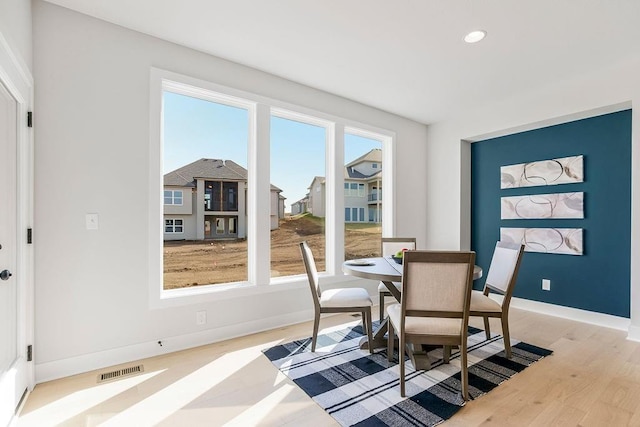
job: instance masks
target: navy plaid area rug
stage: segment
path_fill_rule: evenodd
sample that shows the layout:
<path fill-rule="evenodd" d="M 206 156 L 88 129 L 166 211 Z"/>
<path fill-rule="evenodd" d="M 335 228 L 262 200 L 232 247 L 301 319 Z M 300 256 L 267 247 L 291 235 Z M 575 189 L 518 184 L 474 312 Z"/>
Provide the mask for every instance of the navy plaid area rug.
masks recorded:
<path fill-rule="evenodd" d="M 380 349 L 374 354 L 359 349 L 358 344 L 362 335 L 362 324 L 345 328 L 328 330 L 318 337 L 316 352 L 311 353 L 311 338 L 272 347 L 264 351 L 265 356 L 339 423 L 343 426 L 434 426 L 453 416 L 464 404 L 461 394 L 459 353 L 452 352 L 450 364 L 442 364 L 442 349 L 437 349 L 429 353 L 433 369 L 426 371 L 415 371 L 409 359 L 406 365 L 406 398 L 401 398 L 399 390 L 399 367 L 397 363 L 397 350 L 393 362 L 388 362 L 386 350 Z M 472 400 L 481 396 L 533 363 L 552 353 L 548 350 L 512 339 L 512 360 L 505 357 L 502 336 L 494 336 L 488 341 L 483 330 L 469 327 L 468 341 L 469 388 Z"/>

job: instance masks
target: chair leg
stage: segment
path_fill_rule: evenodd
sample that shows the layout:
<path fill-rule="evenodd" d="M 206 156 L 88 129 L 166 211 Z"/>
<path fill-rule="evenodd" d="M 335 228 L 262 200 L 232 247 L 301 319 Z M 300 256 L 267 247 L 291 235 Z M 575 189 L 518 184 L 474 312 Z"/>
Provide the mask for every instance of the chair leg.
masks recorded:
<path fill-rule="evenodd" d="M 443 363 L 448 364 L 450 361 L 451 350 L 451 346 L 447 345 L 443 347 Z"/>
<path fill-rule="evenodd" d="M 508 320 L 508 314 L 504 314 L 501 318 L 502 327 L 504 344 L 505 346 L 505 353 L 507 358 L 511 360 L 512 354 L 510 342 L 510 338 Z"/>
<path fill-rule="evenodd" d="M 366 328 L 368 341 L 368 345 L 370 354 L 373 354 L 373 343 L 372 324 L 372 320 L 371 309 L 369 308 L 363 312 L 363 322 L 366 323 Z"/>
<path fill-rule="evenodd" d="M 404 334 L 399 330 L 399 356 L 400 374 L 399 372 L 400 380 L 400 391 L 401 397 L 406 397 L 405 386 L 405 356 L 404 358 L 405 339 Z"/>
<path fill-rule="evenodd" d="M 311 352 L 315 352 L 316 345 L 319 326 L 320 316 L 320 312 L 316 311 L 314 319 L 313 333 L 312 338 L 312 343 Z"/>
<path fill-rule="evenodd" d="M 466 337 L 463 338 L 460 348 L 461 373 L 462 392 L 462 396 L 465 401 L 469 400 L 468 387 L 468 378 L 467 355 L 467 348 Z"/>
<path fill-rule="evenodd" d="M 485 331 L 487 340 L 491 339 L 490 326 L 489 320 L 488 316 L 483 316 Z"/>
<path fill-rule="evenodd" d="M 384 306 L 385 296 L 383 292 L 379 292 L 379 320 L 381 323 L 384 318 Z"/>
<path fill-rule="evenodd" d="M 390 319 L 387 323 L 388 327 L 388 331 L 387 352 L 388 360 L 390 363 L 393 359 L 394 347 L 394 334 L 393 325 Z"/>

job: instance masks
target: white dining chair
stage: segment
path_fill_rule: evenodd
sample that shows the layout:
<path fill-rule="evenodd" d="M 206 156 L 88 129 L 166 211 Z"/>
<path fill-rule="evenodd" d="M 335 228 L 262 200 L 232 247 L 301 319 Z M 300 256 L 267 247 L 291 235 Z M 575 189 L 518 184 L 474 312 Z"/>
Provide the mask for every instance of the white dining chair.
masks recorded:
<path fill-rule="evenodd" d="M 307 274 L 315 310 L 311 352 L 315 351 L 319 326 L 320 316 L 323 313 L 344 313 L 357 312 L 361 313 L 364 331 L 368 339 L 368 346 L 370 353 L 373 353 L 372 343 L 373 339 L 371 311 L 372 301 L 367 291 L 362 288 L 348 288 L 330 289 L 322 291 L 319 284 L 318 274 L 313 254 L 306 241 L 300 243 L 300 250 Z"/>
<path fill-rule="evenodd" d="M 467 345 L 467 332 L 475 256 L 475 252 L 412 251 L 406 253 L 404 257 L 401 303 L 389 306 L 387 310 L 389 318 L 388 359 L 392 359 L 394 343 L 394 330 L 399 335 L 399 357 L 400 395 L 405 398 L 405 362 L 404 351 L 407 343 L 414 345 L 441 345 L 445 347 L 443 362 L 448 363 L 452 346 L 460 346 L 462 394 L 463 400 L 468 400 Z"/>
<path fill-rule="evenodd" d="M 508 319 L 510 302 L 512 296 L 524 250 L 524 245 L 517 243 L 512 243 L 497 241 L 483 290 L 484 291 L 473 291 L 471 297 L 470 316 L 483 317 L 486 336 L 487 340 L 491 338 L 489 318 L 492 317 L 501 319 L 502 331 L 505 347 L 505 353 L 508 359 L 512 357 Z M 498 302 L 489 297 L 491 292 L 503 295 L 502 302 Z"/>

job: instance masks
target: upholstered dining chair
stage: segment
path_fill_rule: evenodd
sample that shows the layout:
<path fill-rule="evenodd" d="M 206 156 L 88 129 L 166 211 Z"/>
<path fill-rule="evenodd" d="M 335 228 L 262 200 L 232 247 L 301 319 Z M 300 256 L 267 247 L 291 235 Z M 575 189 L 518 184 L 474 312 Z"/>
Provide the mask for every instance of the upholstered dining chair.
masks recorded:
<path fill-rule="evenodd" d="M 381 238 L 381 253 L 383 257 L 391 256 L 392 255 L 403 249 L 416 250 L 416 237 L 408 238 L 394 237 L 396 238 Z M 381 322 L 384 318 L 384 312 L 385 314 L 384 305 L 385 297 L 393 296 L 384 284 L 381 281 L 378 287 L 379 297 L 379 318 Z M 394 285 L 400 290 L 400 282 L 394 282 Z"/>
<path fill-rule="evenodd" d="M 321 291 L 319 284 L 318 274 L 313 254 L 306 241 L 300 243 L 300 250 L 307 274 L 313 300 L 315 311 L 311 352 L 315 351 L 319 326 L 320 316 L 323 313 L 341 313 L 360 312 L 362 316 L 363 326 L 365 332 L 368 338 L 368 345 L 370 353 L 373 353 L 372 342 L 372 327 L 371 308 L 373 304 L 368 292 L 362 288 L 348 288 L 332 289 Z"/>
<path fill-rule="evenodd" d="M 414 251 L 404 254 L 401 304 L 390 305 L 387 310 L 389 319 L 388 358 L 392 360 L 395 330 L 399 336 L 400 395 L 405 398 L 405 362 L 404 351 L 407 343 L 416 344 L 441 345 L 445 347 L 443 362 L 448 363 L 452 346 L 460 346 L 462 397 L 468 401 L 467 344 L 467 332 L 475 256 L 475 252 Z"/>
<path fill-rule="evenodd" d="M 470 316 L 478 316 L 483 317 L 486 336 L 487 340 L 491 338 L 489 317 L 499 318 L 501 320 L 502 330 L 505 346 L 505 353 L 508 359 L 512 357 L 508 320 L 509 308 L 524 249 L 524 244 L 504 242 L 499 241 L 496 244 L 484 287 L 483 292 L 474 290 L 471 295 Z M 488 296 L 492 292 L 504 295 L 501 304 Z"/>

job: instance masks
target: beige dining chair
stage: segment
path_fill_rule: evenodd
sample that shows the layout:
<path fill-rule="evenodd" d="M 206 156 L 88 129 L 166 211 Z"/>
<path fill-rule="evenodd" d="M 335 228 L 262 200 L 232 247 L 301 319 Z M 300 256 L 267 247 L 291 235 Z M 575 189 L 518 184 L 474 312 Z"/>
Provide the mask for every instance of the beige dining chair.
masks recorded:
<path fill-rule="evenodd" d="M 415 250 L 416 248 L 416 237 L 408 238 L 394 237 L 396 238 L 381 238 L 381 252 L 383 257 L 390 256 L 404 249 Z M 385 297 L 393 296 L 384 283 L 380 282 L 378 287 L 379 297 L 379 318 L 381 322 L 384 318 L 384 312 L 385 314 L 384 305 Z M 394 286 L 400 290 L 400 282 L 393 282 Z"/>
<path fill-rule="evenodd" d="M 505 353 L 508 359 L 512 357 L 508 320 L 510 301 L 512 296 L 524 250 L 524 244 L 512 243 L 497 241 L 483 290 L 484 291 L 473 291 L 471 297 L 470 316 L 478 316 L 483 317 L 486 336 L 487 340 L 491 338 L 489 318 L 492 317 L 501 319 L 502 330 L 505 346 Z M 504 295 L 501 304 L 488 296 L 492 292 Z"/>
<path fill-rule="evenodd" d="M 405 362 L 404 351 L 408 342 L 414 345 L 440 345 L 445 346 L 443 362 L 448 363 L 452 346 L 460 346 L 460 352 L 462 389 L 462 398 L 468 400 L 467 345 L 467 332 L 475 256 L 475 252 L 414 251 L 404 254 L 401 304 L 390 305 L 387 310 L 389 318 L 388 360 L 392 360 L 394 341 L 394 329 L 399 337 L 400 395 L 405 398 Z"/>
<path fill-rule="evenodd" d="M 307 274 L 313 300 L 315 312 L 314 321 L 311 352 L 315 351 L 319 326 L 320 316 L 323 313 L 345 313 L 360 312 L 362 316 L 363 327 L 368 339 L 368 346 L 370 353 L 373 353 L 372 339 L 372 327 L 371 308 L 373 304 L 368 292 L 362 288 L 348 288 L 330 289 L 322 291 L 319 285 L 319 281 L 318 274 L 313 254 L 306 241 L 300 243 L 300 250 Z"/>

